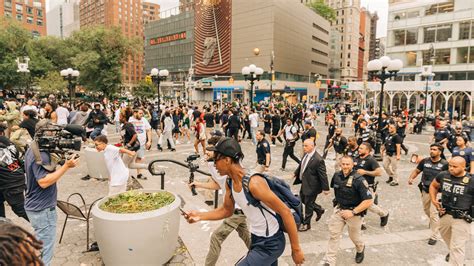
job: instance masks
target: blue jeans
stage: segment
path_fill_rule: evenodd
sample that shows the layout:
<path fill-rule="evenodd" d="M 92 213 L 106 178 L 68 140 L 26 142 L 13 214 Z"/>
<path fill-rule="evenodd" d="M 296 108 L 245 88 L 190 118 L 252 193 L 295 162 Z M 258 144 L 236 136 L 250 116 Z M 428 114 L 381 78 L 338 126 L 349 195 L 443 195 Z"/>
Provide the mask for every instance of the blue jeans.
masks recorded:
<path fill-rule="evenodd" d="M 90 137 L 93 141 L 97 136 L 101 135 L 102 129 L 103 131 L 104 126 L 102 125 L 103 126 L 98 126 L 94 127 L 94 129 L 92 133 L 91 132 Z"/>
<path fill-rule="evenodd" d="M 251 245 L 250 249 L 245 257 L 240 260 L 236 265 L 239 266 L 267 265 L 278 266 L 278 259 L 282 254 L 285 248 L 286 241 L 284 236 L 283 231 L 280 230 L 274 235 L 268 238 L 264 237 L 257 236 L 253 234 L 251 236 Z"/>
<path fill-rule="evenodd" d="M 257 143 L 256 135 L 258 128 L 258 127 L 250 127 L 250 132 L 252 140 L 252 142 L 255 146 Z"/>
<path fill-rule="evenodd" d="M 57 217 L 56 208 L 54 207 L 39 211 L 26 211 L 31 224 L 35 232 L 36 237 L 43 242 L 43 247 L 41 255 L 43 261 L 46 266 L 50 265 L 52 259 L 54 254 L 54 246 L 56 239 L 56 231 Z"/>

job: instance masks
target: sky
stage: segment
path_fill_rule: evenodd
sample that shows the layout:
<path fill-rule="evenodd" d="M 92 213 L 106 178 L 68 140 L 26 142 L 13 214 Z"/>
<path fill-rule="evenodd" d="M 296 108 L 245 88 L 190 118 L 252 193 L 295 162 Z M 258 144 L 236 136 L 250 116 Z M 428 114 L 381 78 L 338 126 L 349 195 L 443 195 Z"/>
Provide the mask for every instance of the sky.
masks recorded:
<path fill-rule="evenodd" d="M 379 16 L 379 20 L 377 30 L 377 37 L 382 37 L 386 36 L 387 21 L 388 15 L 388 0 L 361 0 L 361 6 L 365 7 L 372 12 L 377 11 Z M 162 12 L 163 11 L 179 6 L 179 0 L 146 0 L 154 3 L 160 4 Z M 65 0 L 46 0 L 47 10 L 61 2 Z"/>
<path fill-rule="evenodd" d="M 362 7 L 366 7 L 368 10 L 372 12 L 377 11 L 377 13 L 379 17 L 379 19 L 377 27 L 377 38 L 381 37 L 385 37 L 387 34 L 388 9 L 388 0 L 361 0 L 361 5 Z"/>

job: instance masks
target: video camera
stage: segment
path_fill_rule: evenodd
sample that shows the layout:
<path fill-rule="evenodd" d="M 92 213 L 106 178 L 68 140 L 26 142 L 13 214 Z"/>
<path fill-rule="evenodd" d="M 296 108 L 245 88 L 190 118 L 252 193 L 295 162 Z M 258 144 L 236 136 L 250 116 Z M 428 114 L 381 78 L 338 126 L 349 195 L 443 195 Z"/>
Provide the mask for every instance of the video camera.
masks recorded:
<path fill-rule="evenodd" d="M 187 157 L 186 161 L 188 165 L 188 167 L 190 171 L 189 183 L 190 185 L 193 181 L 194 183 L 194 172 L 200 167 L 198 166 L 200 165 L 191 163 L 201 157 L 200 156 L 199 154 L 192 154 Z M 197 195 L 197 193 L 194 185 L 190 187 L 193 195 Z"/>
<path fill-rule="evenodd" d="M 188 156 L 186 160 L 187 163 L 189 163 L 193 161 L 198 159 L 199 157 L 200 159 L 200 155 L 198 154 L 192 154 Z"/>
<path fill-rule="evenodd" d="M 80 151 L 82 142 L 82 137 L 84 134 L 84 130 L 82 126 L 78 125 L 71 125 L 61 126 L 53 123 L 49 123 L 41 127 L 36 130 L 34 139 L 36 142 L 40 151 L 45 151 L 50 153 L 57 154 L 62 158 L 60 159 L 65 159 L 65 155 L 70 154 L 74 151 Z"/>

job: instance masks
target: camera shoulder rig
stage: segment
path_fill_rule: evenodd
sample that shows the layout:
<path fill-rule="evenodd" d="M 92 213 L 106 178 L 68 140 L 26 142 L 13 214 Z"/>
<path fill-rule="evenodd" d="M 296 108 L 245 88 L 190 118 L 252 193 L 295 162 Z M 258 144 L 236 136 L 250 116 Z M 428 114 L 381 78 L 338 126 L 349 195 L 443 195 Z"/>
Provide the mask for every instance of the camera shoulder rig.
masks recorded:
<path fill-rule="evenodd" d="M 52 172 L 55 171 L 57 164 L 56 160 L 53 160 L 53 158 L 51 158 L 51 154 L 49 154 L 50 158 L 50 164 L 45 164 L 42 159 L 41 156 L 41 154 L 38 145 L 36 141 L 32 141 L 30 145 L 30 149 L 31 149 L 35 158 L 35 162 L 39 165 L 40 165 L 45 169 L 48 171 Z"/>

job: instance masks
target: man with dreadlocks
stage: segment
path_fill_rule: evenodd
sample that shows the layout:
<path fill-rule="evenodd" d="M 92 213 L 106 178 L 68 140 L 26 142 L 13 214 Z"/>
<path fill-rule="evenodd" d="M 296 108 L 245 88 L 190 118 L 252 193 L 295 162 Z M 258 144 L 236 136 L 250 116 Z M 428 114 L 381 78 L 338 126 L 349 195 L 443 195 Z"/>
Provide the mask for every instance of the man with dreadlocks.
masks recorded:
<path fill-rule="evenodd" d="M 0 222 L 0 265 L 29 265 L 40 266 L 44 265 L 38 255 L 42 247 L 42 242 L 36 239 L 33 235 L 17 225 L 2 220 Z"/>

